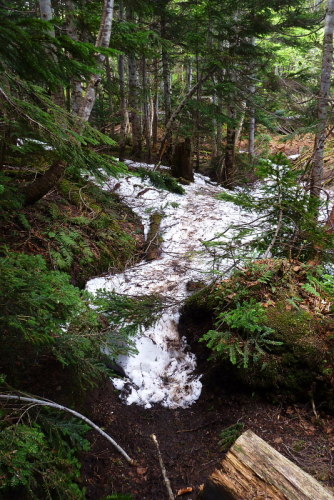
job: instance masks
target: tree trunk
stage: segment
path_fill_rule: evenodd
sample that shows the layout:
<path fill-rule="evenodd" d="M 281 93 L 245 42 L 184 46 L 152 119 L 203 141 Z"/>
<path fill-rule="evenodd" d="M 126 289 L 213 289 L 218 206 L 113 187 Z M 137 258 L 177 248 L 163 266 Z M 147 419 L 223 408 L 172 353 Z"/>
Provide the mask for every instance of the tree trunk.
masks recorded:
<path fill-rule="evenodd" d="M 236 129 L 235 138 L 235 147 L 238 151 L 239 147 L 240 139 L 244 123 L 245 116 L 246 110 L 246 103 L 244 100 L 241 104 L 241 113 L 238 125 Z"/>
<path fill-rule="evenodd" d="M 255 434 L 249 430 L 240 436 L 222 461 L 222 469 L 214 471 L 200 493 L 200 500 L 252 500 L 256 499 L 279 500 L 334 500 L 334 495 L 321 486 L 316 480 L 278 452 Z"/>
<path fill-rule="evenodd" d="M 328 0 L 325 24 L 323 46 L 322 68 L 321 72 L 319 93 L 318 100 L 317 115 L 318 123 L 312 164 L 311 177 L 311 193 L 314 197 L 319 198 L 323 179 L 324 157 L 324 152 L 326 137 L 326 130 L 329 105 L 330 90 L 333 61 L 333 43 L 334 21 L 334 0 Z"/>
<path fill-rule="evenodd" d="M 59 160 L 57 160 L 42 176 L 37 178 L 34 182 L 23 188 L 21 192 L 24 197 L 24 205 L 30 205 L 36 202 L 48 193 L 58 182 L 64 173 L 66 169 L 66 163 Z"/>
<path fill-rule="evenodd" d="M 158 60 L 156 59 L 154 63 L 154 86 L 152 104 L 152 149 L 155 154 L 157 149 L 158 137 L 158 106 L 159 104 L 158 99 L 159 77 L 159 73 Z"/>
<path fill-rule="evenodd" d="M 166 129 L 172 113 L 171 94 L 171 81 L 170 64 L 168 51 L 166 49 L 164 43 L 162 46 L 162 67 L 163 89 L 163 97 L 165 117 L 165 121 Z M 163 154 L 164 154 L 166 163 L 169 164 L 171 160 L 172 150 L 172 130 L 168 128 L 168 134 L 166 143 L 166 147 Z M 161 23 L 161 35 L 162 39 L 167 39 L 167 25 L 165 8 L 163 8 L 160 21 Z"/>
<path fill-rule="evenodd" d="M 100 26 L 99 34 L 98 34 L 95 46 L 98 47 L 108 48 L 110 43 L 112 25 L 113 15 L 114 0 L 104 0 L 104 6 Z M 92 111 L 96 98 L 96 90 L 100 83 L 102 74 L 98 73 L 91 77 L 86 89 L 86 93 L 81 102 L 78 114 L 84 121 L 88 121 Z M 104 54 L 98 53 L 96 57 L 99 68 L 102 69 L 105 58 Z"/>
<path fill-rule="evenodd" d="M 69 103 L 71 103 L 70 108 L 73 112 L 73 113 L 77 115 L 79 110 L 83 92 L 82 83 L 80 79 L 76 78 L 72 80 L 71 98 Z M 77 41 L 79 40 L 79 36 L 77 31 L 77 27 L 75 23 L 74 15 L 75 5 L 72 0 L 66 0 L 67 16 L 67 25 L 66 30 L 68 35 L 72 40 Z"/>
<path fill-rule="evenodd" d="M 145 138 L 146 154 L 146 160 L 149 164 L 151 161 L 151 137 L 152 127 L 151 123 L 150 102 L 151 102 L 150 95 L 150 91 L 147 79 L 147 70 L 146 59 L 144 55 L 142 58 L 142 79 L 143 101 L 143 134 Z"/>
<path fill-rule="evenodd" d="M 142 129 L 141 118 L 139 114 L 139 87 L 138 83 L 137 62 L 134 56 L 129 56 L 128 60 L 129 78 L 129 91 L 128 96 L 129 116 L 129 120 L 131 125 L 132 131 L 132 156 L 137 159 L 141 159 L 142 147 Z"/>
<path fill-rule="evenodd" d="M 161 142 L 157 160 L 156 167 L 157 168 L 160 166 L 162 158 L 167 146 L 167 142 L 170 135 L 171 130 L 176 119 L 183 109 L 189 99 L 194 95 L 197 90 L 197 87 L 202 84 L 208 79 L 212 72 L 210 72 L 195 84 L 187 93 L 183 98 L 175 110 L 172 114 L 166 126 L 164 135 L 163 136 Z"/>
<path fill-rule="evenodd" d="M 137 61 L 135 55 L 130 55 L 128 58 L 129 84 L 128 91 L 129 118 L 132 130 L 132 149 L 131 153 L 133 158 L 137 159 L 141 159 L 142 149 L 142 125 L 140 113 L 141 106 L 140 103 L 140 92 L 138 80 L 138 74 Z M 134 19 L 132 9 L 128 6 L 127 16 L 127 20 L 134 23 Z"/>
<path fill-rule="evenodd" d="M 120 95 L 120 129 L 119 152 L 119 160 L 122 161 L 125 159 L 125 154 L 126 138 L 127 126 L 129 119 L 128 115 L 126 98 L 125 83 L 125 69 L 124 56 L 120 55 L 118 58 L 119 89 Z M 123 2 L 120 0 L 119 5 L 119 18 L 120 22 L 124 21 L 124 13 Z"/>
<path fill-rule="evenodd" d="M 195 167 L 196 171 L 199 171 L 200 163 L 200 113 L 199 108 L 201 88 L 201 84 L 198 84 L 196 91 L 196 100 L 197 108 L 195 114 L 195 138 L 196 160 L 196 165 Z M 196 81 L 199 82 L 201 81 L 200 72 L 200 58 L 198 52 L 196 52 Z"/>
<path fill-rule="evenodd" d="M 235 143 L 236 131 L 235 126 L 233 122 L 236 117 L 235 108 L 230 106 L 228 109 L 228 115 L 231 121 L 228 123 L 227 128 L 226 142 L 224 160 L 222 175 L 222 182 L 223 186 L 229 188 L 233 187 L 235 180 Z"/>
<path fill-rule="evenodd" d="M 45 21 L 51 21 L 53 18 L 53 12 L 52 7 L 51 0 L 39 0 L 39 5 L 40 9 L 41 19 Z M 60 86 L 56 86 L 58 87 L 51 92 L 52 100 L 59 106 L 65 108 L 65 100 L 64 89 Z M 55 32 L 54 28 L 50 28 L 49 33 L 51 37 L 55 38 Z M 52 59 L 56 59 L 55 55 Z"/>
<path fill-rule="evenodd" d="M 172 160 L 172 167 L 171 172 L 174 177 L 178 178 L 182 178 L 191 182 L 195 181 L 194 180 L 191 142 L 190 138 L 186 138 L 184 142 L 176 144 Z"/>
<path fill-rule="evenodd" d="M 255 132 L 256 124 L 254 112 L 254 107 L 250 109 L 249 130 L 249 138 L 248 151 L 249 159 L 252 161 L 254 159 L 255 151 Z"/>
<path fill-rule="evenodd" d="M 110 64 L 109 57 L 106 57 L 105 63 L 106 73 L 106 77 L 107 83 L 106 88 L 108 95 L 108 123 L 110 124 L 109 128 L 109 132 L 112 137 L 114 136 L 115 128 L 114 120 L 113 113 L 114 115 L 113 109 L 112 88 L 112 73 Z"/>
<path fill-rule="evenodd" d="M 171 116 L 171 81 L 170 67 L 168 51 L 166 49 L 164 45 L 162 45 L 162 65 L 163 87 L 165 119 L 166 126 Z M 164 9 L 161 15 L 161 37 L 166 40 L 167 34 L 167 27 L 165 9 Z"/>

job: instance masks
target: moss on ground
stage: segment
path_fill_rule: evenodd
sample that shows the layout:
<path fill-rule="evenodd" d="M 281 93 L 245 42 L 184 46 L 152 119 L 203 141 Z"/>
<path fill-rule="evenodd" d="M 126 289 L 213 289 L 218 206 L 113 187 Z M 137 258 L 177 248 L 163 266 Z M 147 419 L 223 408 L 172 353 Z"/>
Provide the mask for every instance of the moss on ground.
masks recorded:
<path fill-rule="evenodd" d="M 265 259 L 235 273 L 228 279 L 197 292 L 188 299 L 184 308 L 184 315 L 204 314 L 213 318 L 214 330 L 207 332 L 204 337 L 215 340 L 206 344 L 211 348 L 212 362 L 231 372 L 236 379 L 256 389 L 263 389 L 272 395 L 281 393 L 300 398 L 310 397 L 311 393 L 328 400 L 332 397 L 334 365 L 334 322 L 332 318 L 333 292 L 333 280 L 325 275 L 320 269 L 294 261 L 282 259 Z M 247 320 L 241 316 L 244 309 L 247 314 L 251 311 L 253 315 L 247 329 Z M 249 305 L 255 304 L 253 310 Z"/>
<path fill-rule="evenodd" d="M 90 277 L 109 271 L 117 272 L 141 258 L 144 241 L 143 230 L 139 219 L 115 194 L 104 191 L 92 182 L 81 179 L 65 179 L 59 183 L 58 187 L 33 206 L 21 209 L 19 213 L 1 221 L 2 228 L 0 242 L 13 250 L 33 254 L 41 254 L 49 263 L 51 268 L 70 273 L 74 285 L 83 286 Z"/>

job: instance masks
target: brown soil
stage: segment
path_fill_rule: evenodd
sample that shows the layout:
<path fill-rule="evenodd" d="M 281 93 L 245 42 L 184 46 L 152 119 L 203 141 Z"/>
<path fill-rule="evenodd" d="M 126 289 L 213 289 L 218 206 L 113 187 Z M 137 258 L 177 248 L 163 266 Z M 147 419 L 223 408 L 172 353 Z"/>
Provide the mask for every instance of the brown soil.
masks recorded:
<path fill-rule="evenodd" d="M 83 456 L 84 485 L 87 489 L 87 498 L 94 500 L 101 499 L 112 493 L 132 494 L 133 500 L 168 500 L 168 496 L 159 465 L 156 449 L 150 437 L 152 433 L 156 434 L 166 468 L 174 493 L 185 488 L 191 487 L 193 492 L 180 496 L 185 500 L 195 500 L 198 488 L 218 465 L 223 455 L 218 443 L 222 429 L 241 421 L 245 429 L 251 429 L 284 455 L 328 486 L 334 486 L 333 466 L 334 436 L 334 418 L 320 413 L 317 420 L 311 405 L 273 405 L 249 394 L 243 393 L 230 394 L 222 390 L 215 394 L 208 388 L 204 389 L 200 400 L 190 408 L 186 409 L 169 410 L 158 406 L 151 409 L 145 409 L 135 405 L 127 406 L 122 403 L 112 385 L 109 381 L 93 394 L 89 402 L 93 419 L 108 432 L 137 462 L 138 466 L 132 467 L 101 437 L 91 432 L 92 449 Z"/>

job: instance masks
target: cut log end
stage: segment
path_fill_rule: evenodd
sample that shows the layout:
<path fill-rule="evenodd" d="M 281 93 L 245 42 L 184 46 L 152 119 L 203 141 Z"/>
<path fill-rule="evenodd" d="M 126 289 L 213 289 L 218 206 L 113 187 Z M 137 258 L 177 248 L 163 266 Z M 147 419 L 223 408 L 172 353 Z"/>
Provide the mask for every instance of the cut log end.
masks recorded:
<path fill-rule="evenodd" d="M 249 430 L 240 436 L 231 448 L 222 462 L 222 469 L 214 471 L 198 496 L 202 500 L 253 500 L 257 499 L 276 500 L 334 500 L 334 495 L 308 474 L 282 455 L 251 431 Z"/>

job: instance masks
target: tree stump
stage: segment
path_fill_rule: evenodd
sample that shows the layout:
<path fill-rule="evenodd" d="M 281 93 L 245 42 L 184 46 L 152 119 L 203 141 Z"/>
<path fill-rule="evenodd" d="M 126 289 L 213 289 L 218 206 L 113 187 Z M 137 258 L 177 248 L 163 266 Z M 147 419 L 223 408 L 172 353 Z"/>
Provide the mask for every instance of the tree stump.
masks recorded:
<path fill-rule="evenodd" d="M 334 495 L 322 486 L 312 477 L 282 455 L 251 431 L 249 429 L 239 437 L 229 451 L 222 462 L 222 469 L 215 471 L 204 486 L 199 496 L 201 500 L 312 500 L 334 500 Z"/>
<path fill-rule="evenodd" d="M 160 227 L 162 219 L 162 214 L 158 212 L 151 214 L 150 221 L 150 225 L 148 234 L 147 238 L 146 255 L 146 260 L 149 261 L 157 259 L 161 256 L 161 248 L 162 238 L 160 232 Z"/>
<path fill-rule="evenodd" d="M 174 177 L 178 178 L 182 178 L 192 182 L 194 181 L 193 167 L 192 160 L 192 151 L 191 142 L 190 138 L 186 138 L 183 142 L 176 144 L 172 160 L 172 165 L 171 172 Z"/>

